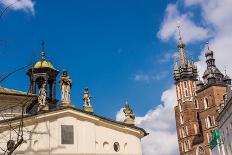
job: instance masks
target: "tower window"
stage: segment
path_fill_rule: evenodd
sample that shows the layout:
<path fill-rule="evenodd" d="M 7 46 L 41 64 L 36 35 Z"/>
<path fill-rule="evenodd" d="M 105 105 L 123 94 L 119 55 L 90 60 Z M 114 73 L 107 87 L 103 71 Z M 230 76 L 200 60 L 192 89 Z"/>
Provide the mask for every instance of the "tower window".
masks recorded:
<path fill-rule="evenodd" d="M 197 125 L 195 123 L 194 126 L 195 134 L 199 133 L 198 132 Z"/>
<path fill-rule="evenodd" d="M 204 105 L 205 109 L 209 108 L 209 102 L 207 97 L 205 97 L 204 100 Z"/>
<path fill-rule="evenodd" d="M 73 125 L 61 125 L 61 144 L 74 144 L 74 132 Z"/>
<path fill-rule="evenodd" d="M 209 128 L 213 126 L 214 124 L 213 117 L 209 116 L 208 116 L 206 120 L 206 128 Z"/>
<path fill-rule="evenodd" d="M 197 108 L 199 108 L 198 103 L 198 101 L 196 99 L 194 102 L 195 108 L 199 109 Z"/>
<path fill-rule="evenodd" d="M 180 113 L 183 109 L 181 103 L 179 103 L 179 107 Z"/>
<path fill-rule="evenodd" d="M 182 114 L 180 114 L 180 123 L 183 124 L 184 123 L 184 119 Z"/>
<path fill-rule="evenodd" d="M 186 98 L 188 95 L 188 91 L 187 82 L 185 80 L 184 85 L 184 94 Z"/>
<path fill-rule="evenodd" d="M 177 88 L 177 98 L 180 99 L 181 98 L 180 89 L 180 85 L 178 83 Z"/>

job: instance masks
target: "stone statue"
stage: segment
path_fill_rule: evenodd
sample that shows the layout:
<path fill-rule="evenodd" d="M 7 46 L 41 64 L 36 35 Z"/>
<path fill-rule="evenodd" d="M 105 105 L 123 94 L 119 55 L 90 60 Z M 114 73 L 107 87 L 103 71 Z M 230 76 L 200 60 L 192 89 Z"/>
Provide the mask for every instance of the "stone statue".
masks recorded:
<path fill-rule="evenodd" d="M 84 101 L 83 110 L 87 112 L 91 112 L 92 114 L 93 110 L 91 103 L 91 96 L 89 95 L 89 91 L 87 87 L 84 89 L 84 93 L 83 100 Z"/>
<path fill-rule="evenodd" d="M 126 117 L 124 121 L 124 123 L 131 125 L 134 125 L 135 116 L 132 109 L 130 108 L 128 103 L 126 100 L 125 106 L 123 110 L 124 113 Z"/>
<path fill-rule="evenodd" d="M 59 81 L 61 92 L 61 102 L 66 103 L 70 103 L 70 92 L 72 84 L 72 82 L 71 78 L 68 74 L 66 70 L 63 70 L 62 76 L 61 76 Z"/>
<path fill-rule="evenodd" d="M 40 87 L 39 92 L 38 101 L 40 106 L 44 106 L 46 103 L 47 92 L 46 89 L 46 84 L 44 84 L 46 83 L 42 84 L 41 89 Z"/>
<path fill-rule="evenodd" d="M 91 107 L 91 96 L 89 95 L 89 91 L 87 87 L 84 89 L 84 97 L 83 95 L 84 106 L 89 107 Z"/>

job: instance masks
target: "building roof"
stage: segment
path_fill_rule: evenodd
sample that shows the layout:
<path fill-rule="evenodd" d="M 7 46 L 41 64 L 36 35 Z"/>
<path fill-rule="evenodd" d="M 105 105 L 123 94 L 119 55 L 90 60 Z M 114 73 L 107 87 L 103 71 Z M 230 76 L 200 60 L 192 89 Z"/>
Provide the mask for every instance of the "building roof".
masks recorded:
<path fill-rule="evenodd" d="M 115 128 L 116 128 L 119 130 L 126 130 L 131 132 L 135 134 L 136 133 L 137 133 L 136 135 L 141 138 L 148 135 L 150 133 L 148 133 L 142 128 L 138 127 L 134 125 L 128 125 L 122 122 L 119 122 L 93 113 L 86 112 L 80 109 L 73 108 L 69 107 L 57 107 L 57 108 L 47 111 L 42 111 L 35 114 L 31 114 L 27 115 L 24 116 L 24 124 L 26 124 L 28 119 L 29 120 L 40 119 L 40 118 L 44 120 L 45 117 L 53 116 L 57 116 L 56 117 L 60 114 L 71 114 L 78 115 L 78 117 L 83 117 L 87 118 L 91 121 L 96 123 L 97 122 L 99 123 L 97 124 L 102 124 L 104 125 L 109 124 Z M 17 124 L 17 121 L 21 120 L 21 116 L 13 118 L 6 120 L 1 120 L 0 123 L 1 124 L 7 123 L 9 121 L 15 121 Z"/>
<path fill-rule="evenodd" d="M 21 96 L 37 96 L 34 94 L 30 93 L 17 90 L 5 88 L 0 88 L 0 94 L 12 95 Z"/>

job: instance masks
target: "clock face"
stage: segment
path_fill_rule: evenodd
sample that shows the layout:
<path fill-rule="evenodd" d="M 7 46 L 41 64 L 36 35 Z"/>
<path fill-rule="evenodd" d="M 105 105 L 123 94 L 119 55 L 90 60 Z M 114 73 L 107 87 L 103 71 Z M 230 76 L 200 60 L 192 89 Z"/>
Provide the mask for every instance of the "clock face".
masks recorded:
<path fill-rule="evenodd" d="M 205 152 L 203 148 L 201 147 L 199 147 L 198 150 L 198 155 L 205 155 Z"/>

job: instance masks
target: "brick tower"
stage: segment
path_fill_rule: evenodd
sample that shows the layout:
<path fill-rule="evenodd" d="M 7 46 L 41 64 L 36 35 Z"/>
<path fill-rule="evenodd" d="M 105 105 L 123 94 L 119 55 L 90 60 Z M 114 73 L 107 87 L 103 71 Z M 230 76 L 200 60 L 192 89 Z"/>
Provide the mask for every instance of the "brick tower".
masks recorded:
<path fill-rule="evenodd" d="M 185 51 L 185 46 L 183 42 L 179 30 L 179 41 L 178 45 L 179 51 L 179 61 L 175 64 L 174 69 L 174 79 L 176 87 L 177 103 L 175 107 L 176 129 L 178 137 L 178 140 L 180 155 L 212 155 L 209 144 L 209 138 L 211 134 L 218 125 L 216 121 L 216 117 L 218 116 L 218 110 L 222 103 L 225 97 L 226 91 L 227 86 L 231 84 L 231 80 L 229 76 L 222 74 L 215 64 L 214 52 L 208 48 L 207 52 L 205 54 L 207 67 L 204 73 L 203 78 L 204 81 L 198 80 L 197 69 L 193 62 L 191 62 L 187 59 Z"/>
<path fill-rule="evenodd" d="M 209 144 L 209 138 L 211 134 L 215 129 L 218 125 L 218 123 L 216 119 L 219 113 L 218 111 L 225 98 L 226 90 L 227 86 L 231 84 L 231 80 L 229 76 L 225 75 L 225 77 L 220 71 L 215 64 L 214 53 L 213 51 L 209 49 L 209 46 L 208 49 L 205 54 L 207 67 L 203 75 L 203 78 L 204 82 L 198 82 L 197 89 L 196 93 L 197 93 L 198 110 L 202 129 L 203 142 L 201 143 L 196 143 L 193 147 L 195 148 L 196 152 L 197 155 L 202 155 L 200 154 L 199 153 L 199 147 L 205 154 L 206 155 L 212 155 L 211 150 Z"/>
<path fill-rule="evenodd" d="M 186 56 L 185 48 L 185 44 L 183 43 L 182 38 L 179 30 L 179 41 L 178 45 L 179 53 L 179 61 L 175 64 L 174 69 L 174 79 L 176 87 L 177 101 L 177 106 L 175 107 L 176 127 L 178 137 L 179 149 L 181 155 L 188 154 L 193 154 L 192 143 L 193 142 L 195 137 L 195 133 L 194 129 L 195 129 L 198 122 L 196 114 L 197 114 L 197 109 L 195 108 L 196 94 L 196 83 L 198 75 L 197 71 L 197 67 L 195 66 L 193 62 L 189 61 Z"/>

